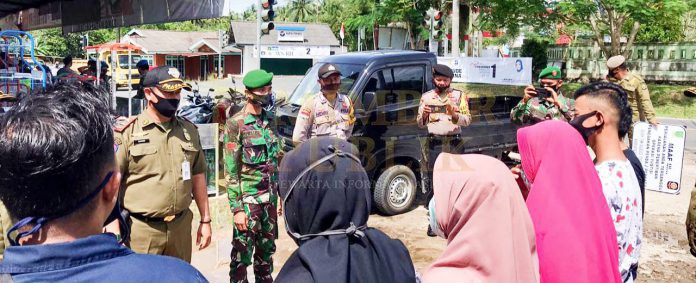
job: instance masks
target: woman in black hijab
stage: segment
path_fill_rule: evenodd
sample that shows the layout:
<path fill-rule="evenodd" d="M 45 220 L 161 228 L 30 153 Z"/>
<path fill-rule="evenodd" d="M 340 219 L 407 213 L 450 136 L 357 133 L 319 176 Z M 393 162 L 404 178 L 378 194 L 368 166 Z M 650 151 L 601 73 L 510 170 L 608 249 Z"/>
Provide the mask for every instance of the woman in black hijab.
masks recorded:
<path fill-rule="evenodd" d="M 276 282 L 416 282 L 415 271 L 408 250 L 400 241 L 392 239 L 379 230 L 367 227 L 367 222 L 371 209 L 371 189 L 370 182 L 357 156 L 358 150 L 351 144 L 341 139 L 324 137 L 308 140 L 285 156 L 280 167 L 280 196 L 283 197 L 287 232 L 299 246 L 281 269 Z"/>

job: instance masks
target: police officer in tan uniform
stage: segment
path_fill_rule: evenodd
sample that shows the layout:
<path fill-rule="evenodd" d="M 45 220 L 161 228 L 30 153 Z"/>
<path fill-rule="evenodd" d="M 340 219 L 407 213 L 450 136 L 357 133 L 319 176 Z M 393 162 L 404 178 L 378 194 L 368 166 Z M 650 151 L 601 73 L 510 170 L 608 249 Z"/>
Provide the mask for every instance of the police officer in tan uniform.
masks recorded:
<path fill-rule="evenodd" d="M 435 89 L 424 93 L 421 98 L 416 121 L 419 128 L 427 128 L 428 133 L 428 137 L 422 144 L 422 155 L 427 165 L 427 171 L 426 177 L 432 188 L 432 174 L 435 161 L 437 157 L 441 152 L 453 153 L 463 153 L 463 143 L 461 137 L 461 127 L 470 125 L 471 121 L 471 116 L 468 104 L 468 97 L 460 90 L 454 89 L 450 86 L 454 75 L 452 70 L 446 65 L 439 64 L 434 66 L 433 71 L 433 78 Z M 429 226 L 428 231 L 428 236 L 435 236 Z M 428 197 L 432 197 L 432 189 Z"/>
<path fill-rule="evenodd" d="M 453 76 L 453 72 L 448 66 L 439 64 L 433 68 L 433 78 L 436 88 L 423 94 L 421 98 L 417 118 L 417 123 L 420 128 L 427 128 L 429 135 L 429 149 L 430 153 L 428 156 L 431 169 L 437 155 L 441 152 L 458 153 L 462 150 L 461 139 L 460 135 L 462 126 L 468 126 L 471 122 L 471 115 L 469 111 L 468 100 L 467 96 L 460 90 L 454 89 L 450 87 Z"/>
<path fill-rule="evenodd" d="M 646 83 L 641 77 L 629 71 L 625 63 L 626 60 L 624 56 L 619 55 L 608 58 L 607 67 L 609 71 L 607 78 L 610 82 L 613 82 L 621 86 L 626 92 L 628 96 L 628 100 L 633 112 L 633 123 L 641 121 L 646 121 L 653 125 L 657 125 L 658 121 L 650 97 L 649 91 Z M 632 142 L 632 126 L 629 130 L 629 142 Z"/>
<path fill-rule="evenodd" d="M 347 95 L 339 93 L 341 74 L 336 65 L 326 63 L 318 70 L 318 81 L 322 90 L 305 101 L 300 109 L 294 130 L 292 139 L 294 144 L 297 145 L 306 140 L 319 136 L 329 136 L 344 139 L 351 138 L 355 120 L 353 104 Z"/>
<path fill-rule="evenodd" d="M 168 255 L 190 262 L 192 250 L 191 225 L 193 214 L 189 208 L 193 198 L 196 202 L 201 218 L 196 240 L 199 250 L 209 246 L 211 235 L 210 217 L 205 172 L 207 168 L 197 129 L 195 125 L 175 115 L 180 99 L 180 89 L 190 90 L 190 85 L 181 80 L 179 72 L 175 67 L 163 66 L 149 71 L 144 79 L 144 94 L 148 104 L 147 110 L 138 116 L 129 119 L 116 126 L 115 143 L 117 150 L 117 159 L 122 175 L 121 191 L 120 195 L 123 205 L 130 213 L 132 223 L 129 247 L 136 252 L 141 253 Z"/>

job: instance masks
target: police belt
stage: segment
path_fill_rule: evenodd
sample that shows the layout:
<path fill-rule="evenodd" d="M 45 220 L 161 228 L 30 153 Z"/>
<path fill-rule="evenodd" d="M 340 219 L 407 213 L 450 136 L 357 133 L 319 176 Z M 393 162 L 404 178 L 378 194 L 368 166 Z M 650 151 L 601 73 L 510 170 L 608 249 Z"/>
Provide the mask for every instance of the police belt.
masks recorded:
<path fill-rule="evenodd" d="M 461 135 L 459 134 L 448 135 L 444 135 L 428 134 L 428 137 L 432 139 L 460 139 L 461 137 Z"/>
<path fill-rule="evenodd" d="M 132 213 L 129 215 L 141 221 L 146 222 L 171 222 L 176 219 L 180 217 L 184 214 L 185 210 L 182 211 L 173 215 L 169 215 L 164 217 L 150 217 L 142 215 L 143 214 Z"/>

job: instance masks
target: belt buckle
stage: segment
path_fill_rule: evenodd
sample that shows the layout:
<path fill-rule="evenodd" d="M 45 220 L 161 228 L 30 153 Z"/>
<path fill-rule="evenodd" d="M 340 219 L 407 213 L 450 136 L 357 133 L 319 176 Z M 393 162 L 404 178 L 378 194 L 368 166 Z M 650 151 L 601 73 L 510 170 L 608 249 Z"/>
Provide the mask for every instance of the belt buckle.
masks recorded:
<path fill-rule="evenodd" d="M 165 222 L 169 222 L 173 221 L 176 217 L 176 215 L 169 215 L 163 218 L 164 223 Z"/>

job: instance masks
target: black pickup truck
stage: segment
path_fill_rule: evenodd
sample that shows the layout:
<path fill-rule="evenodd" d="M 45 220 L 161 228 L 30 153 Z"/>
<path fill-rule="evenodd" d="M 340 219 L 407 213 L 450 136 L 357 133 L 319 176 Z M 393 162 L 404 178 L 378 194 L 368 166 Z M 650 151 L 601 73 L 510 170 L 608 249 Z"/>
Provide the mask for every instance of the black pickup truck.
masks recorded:
<path fill-rule="evenodd" d="M 294 148 L 291 139 L 298 111 L 304 99 L 318 92 L 317 71 L 323 63 L 332 63 L 337 65 L 342 73 L 341 92 L 348 93 L 355 106 L 356 123 L 354 127 L 353 137 L 349 140 L 359 148 L 363 165 L 373 183 L 373 197 L 376 208 L 383 214 L 392 215 L 407 212 L 416 205 L 424 202 L 431 189 L 430 174 L 420 172 L 427 172 L 421 144 L 427 137 L 427 131 L 417 127 L 416 120 L 421 94 L 434 88 L 431 71 L 437 59 L 433 53 L 413 51 L 373 51 L 331 56 L 314 65 L 293 92 L 276 110 L 279 133 L 284 140 L 286 152 Z M 494 97 L 471 97 L 469 103 L 472 114 L 472 125 L 463 129 L 462 136 L 465 140 L 466 152 L 487 154 L 502 159 L 505 152 L 515 149 L 517 125 L 511 123 L 509 113 L 521 97 L 503 95 Z"/>

